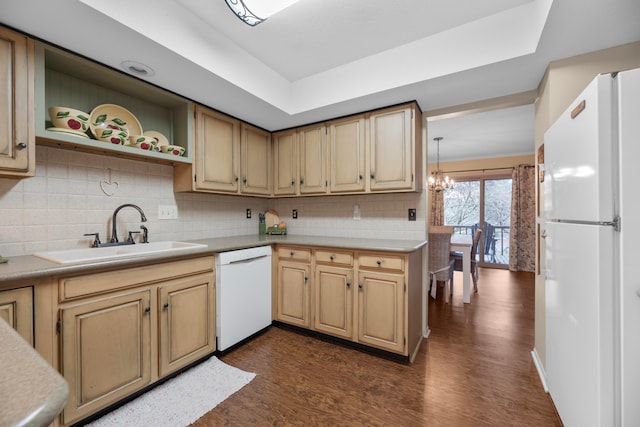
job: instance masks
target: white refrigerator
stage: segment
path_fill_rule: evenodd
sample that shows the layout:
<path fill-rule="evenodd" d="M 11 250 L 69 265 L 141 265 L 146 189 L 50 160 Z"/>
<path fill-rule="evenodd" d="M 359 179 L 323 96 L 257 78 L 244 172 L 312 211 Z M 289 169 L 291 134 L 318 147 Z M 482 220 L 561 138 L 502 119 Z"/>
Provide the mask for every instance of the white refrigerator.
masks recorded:
<path fill-rule="evenodd" d="M 543 208 L 539 219 L 542 242 L 545 248 L 546 381 L 550 395 L 565 426 L 570 427 L 602 426 L 640 426 L 640 69 L 617 73 L 598 75 L 544 135 L 544 161 Z"/>

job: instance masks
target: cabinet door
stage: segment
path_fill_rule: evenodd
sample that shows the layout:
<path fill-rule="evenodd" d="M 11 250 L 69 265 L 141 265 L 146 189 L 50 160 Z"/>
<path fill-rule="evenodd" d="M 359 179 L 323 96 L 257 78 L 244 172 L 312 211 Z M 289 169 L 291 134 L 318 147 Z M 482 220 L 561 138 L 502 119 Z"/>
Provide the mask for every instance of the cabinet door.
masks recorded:
<path fill-rule="evenodd" d="M 329 133 L 330 141 L 329 145 L 330 155 L 330 188 L 331 192 L 353 192 L 365 190 L 365 140 L 364 117 L 358 117 L 332 122 L 329 125 Z"/>
<path fill-rule="evenodd" d="M 364 271 L 360 271 L 358 278 L 358 302 L 357 306 L 358 318 L 358 342 L 398 353 L 404 353 L 404 306 L 404 275 L 399 275 Z"/>
<path fill-rule="evenodd" d="M 319 126 L 301 129 L 298 131 L 299 151 L 300 177 L 300 194 L 319 194 L 327 192 L 327 159 L 326 128 L 323 124 Z"/>
<path fill-rule="evenodd" d="M 0 318 L 7 322 L 13 328 L 28 342 L 33 346 L 33 291 L 31 287 L 23 287 L 25 288 L 13 289 L 4 291 L 0 291 Z"/>
<path fill-rule="evenodd" d="M 322 265 L 316 265 L 314 287 L 315 304 L 314 325 L 315 330 L 348 339 L 353 338 L 353 269 L 348 269 Z"/>
<path fill-rule="evenodd" d="M 272 163 L 271 158 L 272 149 L 270 133 L 254 127 L 246 125 L 242 125 L 241 157 L 242 159 L 242 177 L 241 192 L 245 194 L 267 195 L 271 195 L 271 179 L 272 175 L 271 168 Z"/>
<path fill-rule="evenodd" d="M 297 182 L 298 172 L 296 142 L 296 135 L 295 131 L 287 131 L 273 134 L 274 166 L 274 195 L 295 195 L 297 191 Z"/>
<path fill-rule="evenodd" d="M 60 312 L 61 328 L 62 374 L 69 384 L 70 390 L 68 400 L 63 413 L 64 424 L 69 424 L 115 402 L 150 383 L 151 373 L 151 324 L 150 289 L 120 294 L 61 308 Z"/>
<path fill-rule="evenodd" d="M 298 326 L 308 328 L 310 327 L 310 318 L 309 314 L 310 302 L 309 286 L 310 264 L 299 263 L 286 261 L 279 261 L 278 266 L 277 301 L 277 320 Z"/>
<path fill-rule="evenodd" d="M 34 57 L 33 44 L 27 37 L 4 28 L 0 28 L 0 176 L 32 176 L 35 168 L 35 150 L 34 91 Z"/>
<path fill-rule="evenodd" d="M 209 190 L 233 193 L 238 193 L 239 168 L 240 122 L 231 118 L 200 106 L 196 104 L 195 137 L 195 186 L 197 190 Z"/>
<path fill-rule="evenodd" d="M 176 281 L 159 287 L 158 292 L 159 332 L 159 376 L 164 376 L 214 351 L 215 347 L 215 289 L 212 275 L 201 275 L 183 280 Z"/>
<path fill-rule="evenodd" d="M 414 165 L 415 161 L 413 157 L 415 136 L 413 133 L 415 117 L 411 108 L 406 108 L 401 110 L 389 110 L 371 115 L 369 120 L 370 132 L 370 187 L 372 191 L 408 189 L 413 188 L 414 174 Z"/>

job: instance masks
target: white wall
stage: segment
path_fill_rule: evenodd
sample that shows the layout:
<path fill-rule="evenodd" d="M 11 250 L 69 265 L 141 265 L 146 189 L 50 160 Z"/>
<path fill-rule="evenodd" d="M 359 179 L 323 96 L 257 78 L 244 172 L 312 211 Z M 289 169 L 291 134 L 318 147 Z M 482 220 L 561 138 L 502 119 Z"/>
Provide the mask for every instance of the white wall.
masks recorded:
<path fill-rule="evenodd" d="M 330 235 L 348 237 L 365 237 L 423 239 L 425 235 L 424 193 L 301 198 L 277 200 L 232 196 L 173 192 L 173 167 L 61 149 L 37 146 L 36 165 L 36 177 L 18 180 L 0 178 L 0 256 L 18 256 L 44 250 L 64 249 L 88 246 L 92 239 L 82 234 L 99 232 L 103 243 L 111 236 L 111 218 L 115 208 L 125 203 L 135 203 L 145 211 L 150 241 L 183 240 L 241 235 L 257 234 L 258 212 L 271 208 L 276 210 L 287 224 L 289 234 Z M 124 208 L 118 215 L 118 232 L 120 241 L 126 239 L 126 231 L 138 231 L 141 223 L 139 215 L 134 209 Z M 158 205 L 174 205 L 178 206 L 179 220 L 157 220 Z M 109 168 L 112 182 L 118 182 L 118 188 L 112 196 L 107 196 L 100 187 L 100 181 L 109 181 Z M 361 221 L 353 221 L 352 216 L 354 202 L 360 204 L 362 216 Z M 407 211 L 409 207 L 418 209 L 417 222 L 407 222 Z M 291 211 L 294 207 L 299 213 L 299 219 L 291 220 Z M 253 219 L 245 219 L 246 208 L 252 209 Z M 108 192 L 115 190 L 115 185 L 108 187 L 102 183 Z"/>

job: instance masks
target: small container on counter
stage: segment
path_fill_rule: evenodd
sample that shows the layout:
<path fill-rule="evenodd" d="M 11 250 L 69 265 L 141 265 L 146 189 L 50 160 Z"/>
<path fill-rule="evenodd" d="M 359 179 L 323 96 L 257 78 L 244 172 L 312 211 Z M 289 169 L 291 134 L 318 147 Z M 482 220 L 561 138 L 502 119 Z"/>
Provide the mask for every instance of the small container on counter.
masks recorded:
<path fill-rule="evenodd" d="M 266 234 L 266 230 L 265 215 L 264 213 L 259 213 L 259 235 L 264 235 Z"/>

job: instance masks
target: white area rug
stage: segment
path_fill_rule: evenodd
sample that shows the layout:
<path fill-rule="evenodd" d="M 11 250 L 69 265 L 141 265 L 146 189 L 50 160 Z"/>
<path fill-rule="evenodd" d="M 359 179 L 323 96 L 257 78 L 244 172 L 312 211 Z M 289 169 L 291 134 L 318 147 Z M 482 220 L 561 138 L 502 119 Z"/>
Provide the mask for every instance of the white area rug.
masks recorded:
<path fill-rule="evenodd" d="M 255 377 L 255 373 L 249 373 L 223 363 L 214 356 L 206 361 L 171 379 L 132 401 L 100 418 L 86 426 L 99 427 L 134 427 L 151 426 L 158 427 L 162 426 L 175 427 L 188 426 L 248 383 Z"/>

